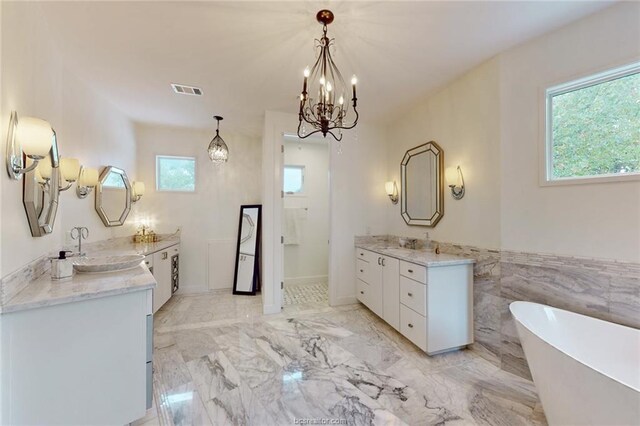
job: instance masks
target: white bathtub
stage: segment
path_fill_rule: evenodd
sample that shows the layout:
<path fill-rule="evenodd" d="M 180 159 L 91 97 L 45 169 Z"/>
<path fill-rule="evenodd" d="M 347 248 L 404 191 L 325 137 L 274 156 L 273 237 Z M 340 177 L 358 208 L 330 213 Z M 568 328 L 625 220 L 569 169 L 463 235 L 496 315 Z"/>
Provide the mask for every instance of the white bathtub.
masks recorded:
<path fill-rule="evenodd" d="M 526 357 L 548 421 L 550 425 L 640 425 L 640 330 L 627 327 L 543 305 L 527 302 L 512 302 L 510 307 Z"/>

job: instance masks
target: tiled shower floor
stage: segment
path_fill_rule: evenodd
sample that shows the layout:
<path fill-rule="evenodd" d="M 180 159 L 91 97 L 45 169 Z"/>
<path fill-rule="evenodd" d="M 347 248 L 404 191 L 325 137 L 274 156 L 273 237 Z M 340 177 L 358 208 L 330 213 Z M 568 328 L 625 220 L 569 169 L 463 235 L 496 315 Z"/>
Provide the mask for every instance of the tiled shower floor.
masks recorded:
<path fill-rule="evenodd" d="M 360 305 L 299 310 L 270 316 L 261 315 L 261 297 L 234 296 L 224 293 L 175 297 L 157 313 L 155 320 L 154 389 L 157 412 L 137 423 L 145 424 L 208 425 L 291 425 L 298 419 L 334 419 L 340 424 L 409 424 L 413 425 L 458 424 L 503 425 L 546 424 L 533 383 L 499 369 L 469 349 L 430 358 L 368 310 Z"/>

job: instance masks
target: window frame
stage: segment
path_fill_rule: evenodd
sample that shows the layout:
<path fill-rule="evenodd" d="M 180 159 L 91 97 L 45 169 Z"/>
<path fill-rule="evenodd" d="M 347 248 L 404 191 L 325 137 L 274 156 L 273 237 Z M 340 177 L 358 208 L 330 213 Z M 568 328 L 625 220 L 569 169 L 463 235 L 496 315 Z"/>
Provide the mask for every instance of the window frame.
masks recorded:
<path fill-rule="evenodd" d="M 560 83 L 546 86 L 542 91 L 541 114 L 541 131 L 540 186 L 553 186 L 615 182 L 640 180 L 640 172 L 621 174 L 614 174 L 561 178 L 552 178 L 553 166 L 553 139 L 552 116 L 552 97 L 604 83 L 631 75 L 640 73 L 640 61 L 636 61 L 619 66 L 609 67 L 603 70 Z"/>
<path fill-rule="evenodd" d="M 306 196 L 305 189 L 305 179 L 306 165 L 286 164 L 283 167 L 283 173 L 282 186 L 281 190 L 283 191 L 285 197 L 301 197 Z M 293 193 L 284 191 L 284 170 L 287 168 L 292 168 L 301 170 L 301 191 Z"/>
<path fill-rule="evenodd" d="M 197 189 L 197 157 L 187 156 L 181 156 L 161 154 L 156 154 L 155 165 L 155 188 L 157 192 L 179 193 L 192 194 L 196 193 Z M 159 172 L 160 168 L 158 167 L 160 158 L 161 159 L 191 160 L 192 160 L 194 165 L 194 181 L 193 190 L 177 189 L 161 189 L 159 185 L 160 183 Z"/>

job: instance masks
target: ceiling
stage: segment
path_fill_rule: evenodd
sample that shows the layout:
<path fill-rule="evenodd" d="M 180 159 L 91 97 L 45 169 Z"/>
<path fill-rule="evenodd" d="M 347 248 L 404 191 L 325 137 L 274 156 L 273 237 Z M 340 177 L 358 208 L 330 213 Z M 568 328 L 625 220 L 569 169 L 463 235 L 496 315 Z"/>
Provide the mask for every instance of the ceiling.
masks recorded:
<path fill-rule="evenodd" d="M 218 1 L 202 2 L 175 1 L 171 2 L 45 2 L 41 4 L 54 40 L 69 69 L 135 121 L 201 128 L 215 128 L 214 113 L 226 117 L 222 125 L 244 133 L 260 135 L 265 109 L 296 113 L 303 69 L 314 60 L 313 39 L 321 35 L 321 27 L 315 20 L 315 12 L 327 6 L 336 14 L 335 22 L 329 26 L 329 36 L 336 38 L 336 61 L 344 76 L 358 75 L 359 110 L 363 121 L 379 121 L 395 110 L 413 102 L 485 60 L 508 48 L 608 6 L 612 2 L 576 1 L 483 2 L 479 1 L 409 2 L 315 1 L 275 2 Z M 197 97 L 173 94 L 171 82 L 203 88 L 204 96 Z"/>

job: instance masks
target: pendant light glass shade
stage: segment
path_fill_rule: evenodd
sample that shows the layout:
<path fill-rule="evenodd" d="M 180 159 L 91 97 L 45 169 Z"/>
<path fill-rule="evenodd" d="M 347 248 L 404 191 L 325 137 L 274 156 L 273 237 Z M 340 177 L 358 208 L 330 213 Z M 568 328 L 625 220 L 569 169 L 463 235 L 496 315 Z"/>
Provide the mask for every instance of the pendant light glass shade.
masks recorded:
<path fill-rule="evenodd" d="M 228 148 L 222 137 L 219 136 L 219 123 L 223 118 L 220 116 L 214 116 L 218 123 L 215 137 L 211 141 L 208 148 L 208 154 L 211 161 L 217 164 L 224 163 L 228 161 Z"/>

